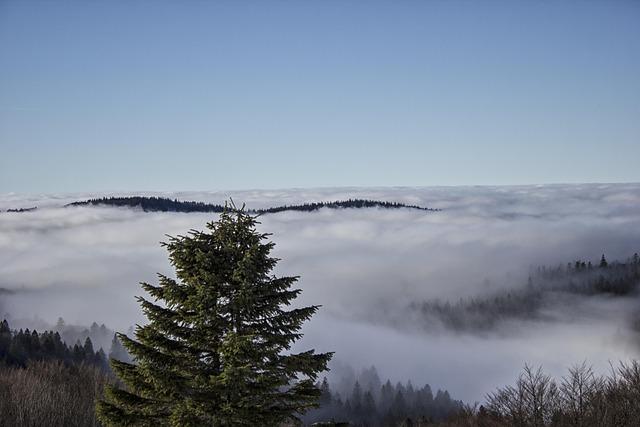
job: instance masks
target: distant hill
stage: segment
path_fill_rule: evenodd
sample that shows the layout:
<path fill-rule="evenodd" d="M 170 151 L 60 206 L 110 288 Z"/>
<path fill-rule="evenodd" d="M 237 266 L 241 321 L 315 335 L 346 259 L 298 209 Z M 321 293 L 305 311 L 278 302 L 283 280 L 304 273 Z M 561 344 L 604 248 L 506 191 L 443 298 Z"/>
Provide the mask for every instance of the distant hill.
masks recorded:
<path fill-rule="evenodd" d="M 175 199 L 156 197 L 133 196 L 131 197 L 115 197 L 91 199 L 84 201 L 80 201 L 71 203 L 65 206 L 76 206 L 97 205 L 123 207 L 140 208 L 146 212 L 221 212 L 225 209 L 222 205 L 191 201 L 179 201 Z"/>
<path fill-rule="evenodd" d="M 434 209 L 412 205 L 407 205 L 402 203 L 381 201 L 361 199 L 349 199 L 345 201 L 315 202 L 293 205 L 285 205 L 277 207 L 255 210 L 255 212 L 260 214 L 275 213 L 286 211 L 303 211 L 308 212 L 317 210 L 323 208 L 335 209 L 348 208 L 380 208 L 395 209 L 404 208 L 421 210 L 426 211 L 438 211 L 438 209 Z"/>
<path fill-rule="evenodd" d="M 33 211 L 37 209 L 37 207 L 32 207 L 28 208 L 21 208 L 7 209 L 6 212 L 12 213 L 16 213 L 29 212 Z"/>
<path fill-rule="evenodd" d="M 610 299 L 619 298 L 636 298 L 640 290 L 640 255 L 636 253 L 625 261 L 608 262 L 603 254 L 599 263 L 595 263 L 578 260 L 572 263 L 550 267 L 543 266 L 531 270 L 527 283 L 505 289 L 483 296 L 452 301 L 428 300 L 422 302 L 412 301 L 407 310 L 422 317 L 422 324 L 426 329 L 441 326 L 459 332 L 486 332 L 492 330 L 502 323 L 512 320 L 543 320 L 551 307 L 562 308 L 576 303 L 578 297 L 588 298 L 605 297 Z M 640 332 L 640 311 L 630 320 L 635 331 Z"/>
<path fill-rule="evenodd" d="M 176 199 L 153 197 L 133 196 L 131 197 L 113 197 L 92 199 L 70 203 L 65 206 L 79 206 L 94 205 L 139 208 L 146 212 L 211 212 L 218 213 L 224 210 L 223 205 L 191 201 L 180 201 Z M 258 214 L 269 214 L 290 211 L 312 212 L 322 208 L 336 209 L 347 208 L 373 208 L 398 209 L 403 208 L 427 211 L 439 211 L 435 209 L 393 202 L 359 199 L 350 199 L 345 201 L 315 202 L 293 205 L 287 205 L 261 209 L 249 209 L 249 211 Z"/>

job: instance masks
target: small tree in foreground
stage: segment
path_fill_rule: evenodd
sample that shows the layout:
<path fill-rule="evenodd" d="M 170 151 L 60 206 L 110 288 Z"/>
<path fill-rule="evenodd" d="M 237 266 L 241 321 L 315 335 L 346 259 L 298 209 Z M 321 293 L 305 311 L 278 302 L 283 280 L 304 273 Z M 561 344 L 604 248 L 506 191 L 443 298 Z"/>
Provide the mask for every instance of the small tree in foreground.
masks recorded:
<path fill-rule="evenodd" d="M 207 232 L 192 231 L 186 236 L 171 237 L 165 244 L 178 279 L 159 275 L 159 285 L 140 284 L 160 305 L 142 297 L 138 298 L 149 323 L 136 328 L 136 340 L 119 333 L 119 338 L 135 360 L 134 364 L 111 359 L 112 368 L 127 387 L 108 387 L 104 400 L 97 404 L 99 419 L 107 425 L 174 426 L 198 426 L 277 425 L 316 405 L 321 392 L 314 384 L 318 374 L 326 369 L 331 353 L 317 354 L 312 350 L 295 354 L 285 354 L 300 336 L 301 325 L 317 311 L 318 306 L 285 309 L 301 291 L 290 287 L 298 277 L 275 277 L 271 273 L 278 260 L 269 255 L 275 244 L 267 241 L 269 235 L 256 232 L 256 218 L 235 207 L 224 210 L 218 221 L 207 224 Z"/>

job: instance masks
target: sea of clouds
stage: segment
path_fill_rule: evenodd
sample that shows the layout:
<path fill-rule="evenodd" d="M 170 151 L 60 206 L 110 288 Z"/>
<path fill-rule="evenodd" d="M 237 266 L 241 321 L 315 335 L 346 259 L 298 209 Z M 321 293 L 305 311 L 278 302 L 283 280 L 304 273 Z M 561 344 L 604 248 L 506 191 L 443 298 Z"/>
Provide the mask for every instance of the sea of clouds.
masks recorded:
<path fill-rule="evenodd" d="M 314 347 L 319 351 L 336 351 L 335 360 L 359 368 L 374 364 L 383 376 L 446 388 L 455 396 L 470 401 L 481 400 L 487 391 L 512 381 L 524 364 L 543 365 L 550 373 L 562 373 L 569 365 L 586 360 L 600 370 L 607 369 L 609 363 L 639 356 L 638 338 L 628 328 L 628 318 L 639 306 L 639 298 L 576 301 L 574 310 L 550 313 L 552 321 L 513 322 L 498 332 L 478 335 L 423 330 L 406 309 L 411 302 L 429 300 L 453 301 L 523 286 L 532 266 L 565 264 L 580 258 L 597 263 L 604 252 L 609 259 L 623 260 L 640 250 L 640 184 L 586 184 L 494 187 L 345 188 L 163 193 L 157 192 L 25 195 L 12 193 L 0 195 L 0 210 L 39 206 L 36 211 L 19 213 L 0 212 L 0 287 L 12 292 L 0 294 L 0 313 L 19 323 L 38 318 L 52 324 L 61 315 L 68 323 L 87 324 L 96 321 L 121 330 L 145 321 L 133 296 L 141 294 L 140 281 L 155 282 L 156 272 L 171 275 L 171 267 L 159 242 L 192 229 L 200 229 L 216 215 L 195 213 L 147 213 L 134 209 L 82 206 L 64 208 L 65 203 L 108 195 L 149 195 L 221 203 L 232 197 L 236 204 L 256 208 L 305 202 L 362 198 L 400 202 L 441 209 L 440 213 L 406 209 L 354 209 L 289 212 L 261 216 L 260 230 L 272 233 L 276 256 L 282 259 L 275 273 L 302 276 L 298 284 L 304 290 L 297 304 L 322 304 L 321 310 L 306 327 L 298 349 Z"/>

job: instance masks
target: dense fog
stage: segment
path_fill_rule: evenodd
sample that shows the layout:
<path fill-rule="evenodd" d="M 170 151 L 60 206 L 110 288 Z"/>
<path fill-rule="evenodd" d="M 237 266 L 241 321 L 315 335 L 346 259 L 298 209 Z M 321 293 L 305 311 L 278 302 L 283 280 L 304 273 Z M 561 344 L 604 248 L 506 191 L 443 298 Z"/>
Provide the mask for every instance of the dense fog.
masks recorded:
<path fill-rule="evenodd" d="M 404 209 L 325 209 L 315 212 L 286 212 L 261 216 L 260 229 L 273 234 L 276 256 L 282 259 L 275 273 L 302 276 L 298 284 L 304 290 L 296 304 L 322 304 L 322 310 L 306 325 L 300 349 L 314 347 L 319 351 L 335 351 L 334 376 L 349 369 L 361 370 L 375 364 L 382 377 L 448 389 L 454 396 L 469 401 L 482 400 L 486 392 L 513 380 L 524 364 L 543 365 L 549 373 L 563 373 L 569 365 L 586 360 L 598 370 L 607 370 L 609 362 L 640 356 L 640 340 L 629 319 L 638 315 L 638 294 L 617 297 L 573 295 L 545 300 L 538 317 L 509 319 L 485 329 L 455 331 L 436 325 L 426 328 L 424 317 L 411 307 L 424 302 L 455 303 L 461 299 L 490 298 L 523 289 L 535 267 L 565 265 L 579 259 L 597 264 L 604 253 L 609 261 L 623 261 L 640 251 L 640 184 L 598 185 L 600 184 L 495 187 L 373 188 L 220 192 L 60 194 L 53 195 L 0 194 L 0 210 L 37 207 L 36 211 L 0 214 L 0 316 L 9 317 L 13 325 L 54 324 L 60 315 L 70 324 L 90 325 L 94 321 L 125 332 L 134 323 L 144 322 L 134 296 L 141 293 L 139 281 L 155 281 L 156 273 L 173 274 L 160 240 L 202 227 L 216 215 L 195 213 L 146 213 L 136 209 L 97 207 L 62 207 L 67 203 L 96 196 L 140 194 L 222 203 L 231 196 L 236 203 L 258 208 L 294 203 L 361 198 L 391 201 L 442 209 L 439 213 Z"/>

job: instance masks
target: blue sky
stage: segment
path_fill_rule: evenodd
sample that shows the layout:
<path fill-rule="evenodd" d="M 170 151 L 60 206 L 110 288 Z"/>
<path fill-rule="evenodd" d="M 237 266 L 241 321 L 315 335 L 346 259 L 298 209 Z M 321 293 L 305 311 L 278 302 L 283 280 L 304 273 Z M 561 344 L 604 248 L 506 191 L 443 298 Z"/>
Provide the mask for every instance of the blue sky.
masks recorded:
<path fill-rule="evenodd" d="M 36 192 L 274 188 L 288 187 L 501 184 L 640 181 L 640 1 L 413 1 L 393 2 L 355 1 L 137 1 L 0 1 L 0 192 Z"/>

